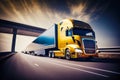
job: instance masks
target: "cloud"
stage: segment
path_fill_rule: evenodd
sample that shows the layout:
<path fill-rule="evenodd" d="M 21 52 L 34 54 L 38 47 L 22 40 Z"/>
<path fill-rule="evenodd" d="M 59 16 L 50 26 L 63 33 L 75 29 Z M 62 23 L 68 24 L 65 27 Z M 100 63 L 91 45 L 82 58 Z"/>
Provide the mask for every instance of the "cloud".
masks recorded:
<path fill-rule="evenodd" d="M 55 23 L 57 23 L 63 19 L 67 18 L 71 18 L 79 20 L 86 22 L 90 23 L 89 22 L 94 18 L 91 18 L 97 10 L 98 8 L 95 6 L 94 5 L 91 9 L 89 6 L 89 3 L 91 3 L 87 1 L 89 0 L 66 0 L 62 1 L 62 3 L 61 4 L 61 0 L 57 0 L 57 1 L 52 0 L 51 2 L 48 0 L 16 0 L 18 1 L 12 0 L 4 0 L 0 2 L 0 11 L 2 11 L 1 15 L 0 13 L 0 18 L 3 19 L 12 21 L 25 24 L 31 25 L 44 28 L 48 28 L 54 24 Z M 95 20 L 98 17 L 94 17 Z"/>
<path fill-rule="evenodd" d="M 70 16 L 76 19 L 87 22 L 90 22 L 90 18 L 91 14 L 85 12 L 88 6 L 86 5 L 89 3 L 85 2 L 81 2 L 77 3 L 77 5 L 70 3 L 68 3 L 69 8 L 70 10 L 70 14 L 71 12 Z"/>

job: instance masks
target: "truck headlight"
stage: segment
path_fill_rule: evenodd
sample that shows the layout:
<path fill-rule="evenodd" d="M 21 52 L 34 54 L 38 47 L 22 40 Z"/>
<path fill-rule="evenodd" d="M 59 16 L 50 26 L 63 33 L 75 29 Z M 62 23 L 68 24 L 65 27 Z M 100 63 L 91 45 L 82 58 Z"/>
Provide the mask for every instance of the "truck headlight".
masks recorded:
<path fill-rule="evenodd" d="M 83 53 L 81 49 L 75 49 L 75 52 L 78 53 Z"/>
<path fill-rule="evenodd" d="M 100 53 L 100 52 L 97 48 L 96 53 Z"/>

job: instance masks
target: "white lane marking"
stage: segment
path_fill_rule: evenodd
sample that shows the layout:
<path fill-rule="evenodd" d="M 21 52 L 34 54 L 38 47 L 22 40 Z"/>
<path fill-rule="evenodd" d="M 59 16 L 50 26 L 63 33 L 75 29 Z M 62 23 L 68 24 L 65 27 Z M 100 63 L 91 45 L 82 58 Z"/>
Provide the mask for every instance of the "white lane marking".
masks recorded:
<path fill-rule="evenodd" d="M 85 72 L 96 75 L 104 77 L 109 77 L 109 76 L 98 73 L 86 70 L 73 67 L 72 67 L 65 65 L 54 62 L 48 62 L 49 63 L 57 65 L 71 69 L 77 70 Z M 45 62 L 47 61 L 42 60 L 41 61 Z M 52 60 L 51 59 L 51 61 L 52 61 Z"/>
<path fill-rule="evenodd" d="M 94 72 L 86 70 L 73 67 L 68 66 L 66 65 L 55 63 L 52 62 L 52 64 L 54 64 L 68 68 L 81 71 L 85 72 L 96 75 L 104 77 L 109 77 L 109 76 L 101 74 Z M 51 63 L 50 61 L 49 63 Z"/>
<path fill-rule="evenodd" d="M 37 64 L 33 64 L 38 67 L 40 65 Z"/>
<path fill-rule="evenodd" d="M 120 74 L 119 72 L 112 71 L 103 69 L 91 67 L 80 65 L 75 64 L 71 63 L 65 63 L 60 61 L 56 61 L 64 64 L 68 64 L 81 67 L 91 69 L 101 71 L 112 73 L 116 74 Z M 52 59 L 51 61 L 53 61 Z M 54 62 L 55 62 L 55 61 L 54 60 Z"/>
<path fill-rule="evenodd" d="M 98 68 L 92 67 L 81 65 L 76 64 L 72 63 L 67 63 L 63 62 L 57 60 L 58 64 L 60 62 L 60 63 L 73 65 L 76 66 L 86 68 L 96 70 L 106 72 L 116 74 L 120 74 L 120 72 L 117 72 L 109 70 L 102 69 Z M 53 60 L 54 59 L 48 59 L 51 60 L 53 63 L 53 61 L 56 62 L 55 60 L 57 59 Z"/>

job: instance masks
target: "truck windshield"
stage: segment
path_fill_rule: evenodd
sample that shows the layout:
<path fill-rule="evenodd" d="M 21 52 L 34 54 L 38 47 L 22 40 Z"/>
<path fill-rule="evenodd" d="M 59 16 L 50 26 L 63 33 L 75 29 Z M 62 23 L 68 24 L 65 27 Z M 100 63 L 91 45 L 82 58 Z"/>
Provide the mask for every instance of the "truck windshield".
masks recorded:
<path fill-rule="evenodd" d="M 90 29 L 83 29 L 73 28 L 73 34 L 75 35 L 86 36 L 90 36 L 95 37 L 94 31 Z"/>

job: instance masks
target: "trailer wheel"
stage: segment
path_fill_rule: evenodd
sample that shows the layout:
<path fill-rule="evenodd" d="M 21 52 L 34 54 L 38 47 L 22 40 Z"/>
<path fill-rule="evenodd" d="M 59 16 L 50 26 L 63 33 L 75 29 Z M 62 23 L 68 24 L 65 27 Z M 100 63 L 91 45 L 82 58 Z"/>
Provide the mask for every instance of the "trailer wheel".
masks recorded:
<path fill-rule="evenodd" d="M 65 53 L 65 58 L 68 60 L 72 59 L 71 58 L 70 54 L 70 50 L 68 48 Z"/>
<path fill-rule="evenodd" d="M 52 52 L 52 58 L 55 58 L 55 54 L 56 53 Z"/>
<path fill-rule="evenodd" d="M 49 57 L 52 58 L 52 51 L 49 51 Z"/>
<path fill-rule="evenodd" d="M 51 58 L 55 58 L 55 55 L 53 51 L 49 51 L 49 57 Z"/>
<path fill-rule="evenodd" d="M 37 54 L 34 54 L 34 56 L 37 56 Z"/>

